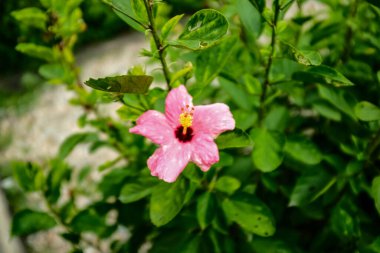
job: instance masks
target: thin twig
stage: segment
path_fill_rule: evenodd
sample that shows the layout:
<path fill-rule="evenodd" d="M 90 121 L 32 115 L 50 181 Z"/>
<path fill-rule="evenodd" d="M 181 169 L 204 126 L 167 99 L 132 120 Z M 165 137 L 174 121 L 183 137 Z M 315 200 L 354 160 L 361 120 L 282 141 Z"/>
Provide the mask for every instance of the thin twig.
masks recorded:
<path fill-rule="evenodd" d="M 149 0 L 144 0 L 144 2 L 148 16 L 149 22 L 149 28 L 152 35 L 159 54 L 159 59 L 161 63 L 163 69 L 163 73 L 166 81 L 168 90 L 172 89 L 171 88 L 170 83 L 170 74 L 166 60 L 164 55 L 164 51 L 167 47 L 163 45 L 156 29 L 155 25 L 155 21 L 153 15 L 152 7 L 153 3 Z"/>
<path fill-rule="evenodd" d="M 265 113 L 265 101 L 269 84 L 269 76 L 271 67 L 273 62 L 273 58 L 275 50 L 276 40 L 276 29 L 279 13 L 280 11 L 279 0 L 274 0 L 274 4 L 275 8 L 274 18 L 272 26 L 271 47 L 271 49 L 267 64 L 265 69 L 265 73 L 262 93 L 260 99 L 259 119 L 259 123 L 261 124 L 263 120 Z"/>

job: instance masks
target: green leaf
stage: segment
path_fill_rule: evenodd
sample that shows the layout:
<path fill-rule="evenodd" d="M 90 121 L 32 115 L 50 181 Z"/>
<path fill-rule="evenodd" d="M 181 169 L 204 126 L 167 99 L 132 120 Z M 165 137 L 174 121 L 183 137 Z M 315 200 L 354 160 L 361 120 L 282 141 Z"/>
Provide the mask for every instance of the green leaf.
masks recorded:
<path fill-rule="evenodd" d="M 65 69 L 61 64 L 45 64 L 41 66 L 40 67 L 38 71 L 41 76 L 48 80 L 49 80 L 50 83 L 55 84 L 61 84 L 64 82 L 70 83 L 70 80 L 67 80 L 66 75 L 68 74 Z"/>
<path fill-rule="evenodd" d="M 352 95 L 348 93 L 344 90 L 336 88 L 324 86 L 322 85 L 318 85 L 318 91 L 321 97 L 329 102 L 333 105 L 338 109 L 355 120 L 356 120 L 356 116 L 354 112 L 354 108 L 356 104 L 356 99 Z"/>
<path fill-rule="evenodd" d="M 380 8 L 380 2 L 377 0 L 366 0 L 367 2 L 379 8 Z"/>
<path fill-rule="evenodd" d="M 60 159 L 56 159 L 51 162 L 51 170 L 50 170 L 46 181 L 46 185 L 47 189 L 45 193 L 49 202 L 53 203 L 57 201 L 60 195 L 61 186 L 64 181 L 68 180 L 71 174 L 71 168 L 65 163 L 61 160 Z"/>
<path fill-rule="evenodd" d="M 49 62 L 53 60 L 54 58 L 52 49 L 47 47 L 38 45 L 31 43 L 20 43 L 16 46 L 16 50 L 21 52 L 32 57 L 38 58 Z"/>
<path fill-rule="evenodd" d="M 136 181 L 130 182 L 124 185 L 120 193 L 119 200 L 124 203 L 129 203 L 134 202 L 143 198 L 149 195 L 153 192 L 155 188 L 153 188 L 157 185 L 158 181 L 156 178 L 152 177 L 146 177 L 142 178 L 138 178 Z"/>
<path fill-rule="evenodd" d="M 216 77 L 217 77 L 220 72 L 228 61 L 233 51 L 234 45 L 235 47 L 237 41 L 235 37 L 229 37 L 224 39 L 217 45 L 201 52 L 196 60 L 195 78 L 196 77 L 198 83 L 203 87 L 207 85 Z"/>
<path fill-rule="evenodd" d="M 314 110 L 316 111 L 324 117 L 336 121 L 341 121 L 342 117 L 341 113 L 337 110 L 327 103 L 323 101 L 317 101 L 312 104 Z"/>
<path fill-rule="evenodd" d="M 296 160 L 305 164 L 312 165 L 320 163 L 322 159 L 322 155 L 319 149 L 318 148 L 312 141 L 301 136 L 292 136 L 287 138 L 287 141 L 284 150 L 291 158 Z"/>
<path fill-rule="evenodd" d="M 22 189 L 27 192 L 29 191 L 33 191 L 40 190 L 42 186 L 40 185 L 42 184 L 44 180 L 44 176 L 42 170 L 37 166 L 33 164 L 24 162 L 13 162 L 12 164 L 13 176 L 15 180 Z"/>
<path fill-rule="evenodd" d="M 252 156 L 253 162 L 257 169 L 261 170 L 263 172 L 270 172 L 274 170 L 280 166 L 283 160 L 283 148 L 285 144 L 285 138 L 283 134 L 276 132 L 270 131 L 266 129 L 262 128 L 257 128 L 252 130 L 251 134 L 250 134 L 254 143 L 254 147 L 252 152 Z"/>
<path fill-rule="evenodd" d="M 219 78 L 220 84 L 222 88 L 226 91 L 228 95 L 232 98 L 233 102 L 241 108 L 247 111 L 251 111 L 253 104 L 254 99 L 251 98 L 243 88 L 236 83 L 231 81 L 224 78 Z"/>
<path fill-rule="evenodd" d="M 351 86 L 355 85 L 342 74 L 335 69 L 325 65 L 321 65 L 319 66 L 314 66 L 307 69 L 306 72 L 309 73 L 323 77 L 329 82 L 331 82 L 334 86 L 338 87 L 343 86 Z"/>
<path fill-rule="evenodd" d="M 199 48 L 205 44 L 209 44 L 214 41 L 218 40 L 225 35 L 228 29 L 228 22 L 224 15 L 219 12 L 215 10 L 209 9 L 204 9 L 197 12 L 191 16 L 185 27 L 183 33 L 179 37 L 177 44 L 184 43 L 195 49 Z M 187 44 L 188 42 L 192 44 Z"/>
<path fill-rule="evenodd" d="M 372 182 L 371 193 L 372 193 L 372 197 L 374 200 L 376 208 L 380 216 L 380 176 L 378 176 L 374 178 Z"/>
<path fill-rule="evenodd" d="M 148 91 L 149 87 L 153 80 L 153 76 L 141 75 L 132 76 L 130 75 L 121 75 L 123 76 L 105 77 L 107 78 L 92 79 L 92 78 L 85 82 L 85 84 L 95 89 L 107 92 L 129 93 L 144 94 Z"/>
<path fill-rule="evenodd" d="M 226 132 L 218 136 L 219 137 L 215 140 L 217 145 L 219 149 L 236 148 L 238 148 L 247 147 L 251 145 L 251 141 L 249 136 L 247 133 L 240 129 L 234 129 L 234 130 Z"/>
<path fill-rule="evenodd" d="M 355 106 L 355 114 L 360 120 L 365 121 L 373 121 L 380 120 L 380 108 L 375 105 L 371 103 L 366 101 L 362 101 Z"/>
<path fill-rule="evenodd" d="M 74 134 L 65 139 L 65 140 L 61 145 L 58 152 L 57 156 L 61 159 L 65 159 L 72 151 L 78 144 L 92 142 L 96 141 L 98 139 L 96 133 L 84 132 L 86 133 L 80 133 Z"/>
<path fill-rule="evenodd" d="M 304 171 L 302 175 L 298 178 L 295 186 L 291 194 L 290 199 L 289 206 L 303 206 L 308 204 L 314 201 L 323 194 L 336 182 L 336 178 L 334 178 L 321 167 L 317 167 L 315 168 L 309 168 Z"/>
<path fill-rule="evenodd" d="M 146 8 L 145 9 L 145 5 L 143 1 L 146 1 L 144 0 L 131 0 L 131 6 L 134 13 L 139 19 L 140 20 L 144 23 L 148 23 L 149 21 Z"/>
<path fill-rule="evenodd" d="M 161 226 L 166 224 L 172 220 L 181 210 L 185 202 L 186 193 L 187 189 L 185 180 L 183 178 L 179 178 L 174 184 L 162 183 L 156 188 L 151 197 L 150 206 L 150 217 L 153 224 L 157 226 Z"/>
<path fill-rule="evenodd" d="M 292 253 L 299 252 L 291 248 L 283 241 L 276 239 L 272 237 L 270 238 L 266 238 L 254 237 L 251 243 L 252 247 L 254 250 L 254 252 L 265 253 Z"/>
<path fill-rule="evenodd" d="M 48 20 L 48 18 L 47 14 L 40 9 L 35 7 L 29 7 L 19 10 L 18 10 L 11 12 L 11 15 L 19 22 L 25 25 L 37 28 L 43 30 L 47 29 L 46 28 L 46 24 Z"/>
<path fill-rule="evenodd" d="M 239 16 L 242 23 L 247 33 L 252 35 L 255 39 L 256 38 L 260 35 L 261 29 L 261 15 L 259 11 L 255 8 L 249 0 L 237 0 L 235 5 Z"/>
<path fill-rule="evenodd" d="M 215 189 L 216 189 L 221 192 L 228 193 L 226 194 L 232 195 L 235 191 L 239 189 L 241 185 L 241 182 L 237 179 L 233 177 L 229 176 L 223 176 L 219 178 L 218 179 L 215 185 Z"/>
<path fill-rule="evenodd" d="M 223 209 L 228 219 L 229 219 L 237 223 L 244 229 L 248 231 L 264 237 L 270 236 L 274 234 L 276 229 L 274 219 L 270 210 L 265 204 L 255 197 L 247 194 L 241 195 L 228 199 L 228 198 L 223 201 Z"/>
<path fill-rule="evenodd" d="M 70 226 L 74 232 L 79 233 L 88 232 L 92 232 L 100 236 L 104 235 L 107 231 L 108 228 L 105 222 L 104 215 L 97 214 L 97 213 L 92 207 L 91 209 L 87 209 L 79 212 L 72 220 L 70 224 Z"/>
<path fill-rule="evenodd" d="M 182 15 L 177 15 L 173 17 L 168 21 L 165 23 L 161 30 L 161 36 L 162 40 L 166 40 L 171 32 L 178 23 L 180 20 L 184 15 L 185 14 L 180 14 Z"/>
<path fill-rule="evenodd" d="M 301 50 L 286 42 L 283 42 L 282 45 L 284 45 L 286 49 L 286 53 L 294 60 L 301 64 L 309 66 L 311 65 L 316 66 L 320 65 L 322 63 L 322 59 L 319 53 L 320 52 L 309 50 Z"/>
<path fill-rule="evenodd" d="M 117 15 L 125 22 L 133 28 L 137 30 L 137 31 L 144 32 L 145 28 L 141 26 L 138 22 L 134 21 L 136 20 L 141 22 L 141 19 L 135 14 L 135 10 L 132 6 L 132 1 L 130 0 L 112 0 L 107 2 L 110 4 Z"/>
<path fill-rule="evenodd" d="M 355 215 L 342 205 L 341 204 L 336 207 L 333 210 L 331 217 L 331 222 L 332 230 L 339 236 L 345 238 L 355 238 L 360 236 L 360 227 L 358 217 L 359 216 Z"/>
<path fill-rule="evenodd" d="M 216 202 L 215 197 L 213 194 L 207 191 L 198 197 L 197 202 L 197 218 L 200 226 L 202 230 L 203 230 L 211 223 L 214 216 Z"/>
<path fill-rule="evenodd" d="M 15 214 L 12 221 L 12 227 L 11 231 L 12 235 L 19 236 L 25 236 L 39 231 L 46 230 L 53 228 L 56 224 L 55 220 L 50 216 L 47 213 L 34 211 L 33 210 L 25 209 Z"/>
<path fill-rule="evenodd" d="M 187 79 L 189 79 L 191 76 L 192 70 L 193 72 L 193 67 L 191 63 L 189 64 L 187 64 L 181 69 L 171 75 L 170 86 L 174 88 L 175 87 L 179 86 L 180 83 L 178 82 L 175 86 L 175 82 L 181 78 L 184 77 Z"/>

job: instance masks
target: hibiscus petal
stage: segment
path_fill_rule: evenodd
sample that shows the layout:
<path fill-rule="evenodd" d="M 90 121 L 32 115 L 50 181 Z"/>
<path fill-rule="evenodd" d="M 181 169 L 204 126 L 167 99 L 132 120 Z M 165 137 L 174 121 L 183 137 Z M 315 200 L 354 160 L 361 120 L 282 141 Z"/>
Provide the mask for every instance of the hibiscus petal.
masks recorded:
<path fill-rule="evenodd" d="M 132 133 L 138 134 L 144 136 L 149 139 L 154 143 L 159 144 L 164 144 L 169 142 L 175 138 L 174 133 L 174 129 L 170 127 L 165 115 L 157 111 L 149 110 L 140 116 L 137 120 L 137 125 L 129 130 Z"/>
<path fill-rule="evenodd" d="M 192 102 L 192 98 L 187 91 L 185 87 L 185 86 L 182 85 L 177 88 L 172 89 L 168 94 L 168 95 L 165 102 L 165 114 L 170 124 L 173 128 L 179 126 L 179 116 L 181 113 L 181 108 L 186 108 L 186 104 L 190 107 L 194 106 L 193 105 Z"/>
<path fill-rule="evenodd" d="M 192 150 L 191 157 L 191 161 L 195 163 L 197 165 L 204 171 L 208 171 L 211 166 L 219 161 L 219 155 L 218 148 L 212 137 L 212 136 L 205 134 L 199 134 L 201 135 L 194 136 L 193 140 L 191 142 Z"/>
<path fill-rule="evenodd" d="M 190 151 L 191 153 L 190 145 L 186 145 L 178 144 L 178 142 L 173 142 L 168 145 L 164 145 L 157 149 L 154 153 L 148 160 L 148 167 L 150 170 L 152 175 L 158 177 L 163 180 L 167 182 L 174 182 L 186 166 L 190 160 Z"/>
<path fill-rule="evenodd" d="M 215 104 L 196 106 L 195 107 L 193 122 L 193 126 L 194 130 L 198 133 L 202 133 L 211 134 L 214 138 L 224 131 L 231 130 L 235 129 L 235 121 L 230 110 L 228 106 L 222 103 L 215 103 Z"/>

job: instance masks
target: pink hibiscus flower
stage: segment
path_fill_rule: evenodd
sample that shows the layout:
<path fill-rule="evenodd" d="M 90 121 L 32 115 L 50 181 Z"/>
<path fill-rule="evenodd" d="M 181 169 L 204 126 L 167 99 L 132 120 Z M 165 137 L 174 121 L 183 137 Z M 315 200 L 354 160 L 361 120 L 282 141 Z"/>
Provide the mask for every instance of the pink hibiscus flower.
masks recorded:
<path fill-rule="evenodd" d="M 205 172 L 214 164 L 219 161 L 219 155 L 218 148 L 214 140 L 222 132 L 235 129 L 235 121 L 227 105 L 220 103 L 198 106 L 193 107 L 192 98 L 188 93 L 185 87 L 182 85 L 177 88 L 171 90 L 166 98 L 165 107 L 165 115 L 157 111 L 151 110 L 146 112 L 138 118 L 136 126 L 130 129 L 131 133 L 143 135 L 154 143 L 160 146 L 148 160 L 148 166 L 152 175 L 160 178 L 167 182 L 174 182 L 189 162 L 193 162 Z"/>

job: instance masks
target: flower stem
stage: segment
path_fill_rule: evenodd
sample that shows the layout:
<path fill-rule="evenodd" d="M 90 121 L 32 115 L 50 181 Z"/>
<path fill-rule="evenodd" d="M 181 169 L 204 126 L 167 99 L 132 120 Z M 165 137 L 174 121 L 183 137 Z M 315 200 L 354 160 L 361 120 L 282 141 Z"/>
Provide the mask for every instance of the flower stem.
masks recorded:
<path fill-rule="evenodd" d="M 265 73 L 262 93 L 260 99 L 259 120 L 259 122 L 260 126 L 262 122 L 265 115 L 265 101 L 269 84 L 269 76 L 275 50 L 276 38 L 276 28 L 279 14 L 280 10 L 279 0 L 274 0 L 274 4 L 273 2 L 275 8 L 273 24 L 271 24 L 272 28 L 271 45 L 271 50 L 269 56 L 268 61 L 265 68 Z"/>
<path fill-rule="evenodd" d="M 166 81 L 168 90 L 171 90 L 170 81 L 170 72 L 164 55 L 164 51 L 167 47 L 163 45 L 156 28 L 155 24 L 155 20 L 154 20 L 152 8 L 153 4 L 151 0 L 144 0 L 144 2 L 148 16 L 149 22 L 149 28 L 152 35 L 159 54 L 159 59 L 161 63 L 163 69 L 163 73 Z"/>

